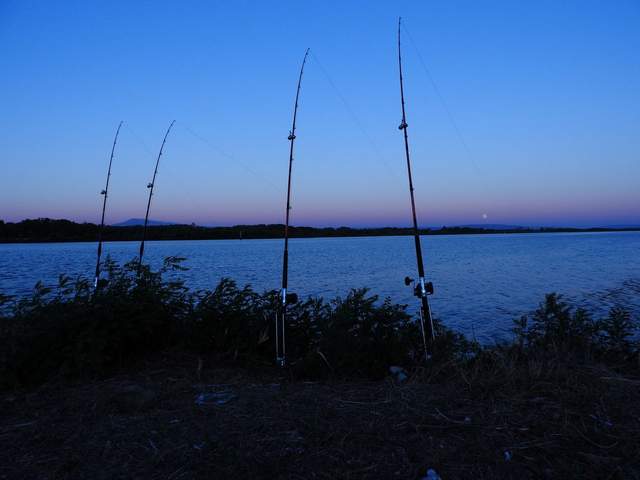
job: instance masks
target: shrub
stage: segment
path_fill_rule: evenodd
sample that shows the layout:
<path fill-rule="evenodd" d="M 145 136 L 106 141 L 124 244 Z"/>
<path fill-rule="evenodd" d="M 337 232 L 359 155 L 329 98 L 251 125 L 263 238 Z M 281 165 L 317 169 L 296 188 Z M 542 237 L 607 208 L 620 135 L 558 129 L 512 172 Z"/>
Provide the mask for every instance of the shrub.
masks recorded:
<path fill-rule="evenodd" d="M 533 314 L 531 321 L 525 316 L 514 322 L 514 331 L 516 335 L 516 343 L 521 349 L 528 348 L 530 352 L 534 350 L 544 351 L 545 354 L 573 354 L 577 353 L 588 354 L 591 350 L 597 330 L 597 326 L 587 311 L 579 308 L 575 310 L 564 301 L 561 295 L 553 293 L 546 295 L 545 300 Z"/>
<path fill-rule="evenodd" d="M 613 308 L 607 317 L 597 321 L 585 310 L 581 308 L 574 309 L 564 302 L 561 295 L 552 293 L 545 296 L 545 301 L 533 314 L 531 320 L 526 315 L 514 321 L 515 347 L 520 354 L 530 357 L 542 355 L 551 359 L 569 356 L 573 358 L 579 357 L 583 360 L 594 356 L 610 358 L 624 356 L 628 357 L 637 353 L 638 346 L 631 340 L 638 329 L 629 312 L 620 308 Z"/>
<path fill-rule="evenodd" d="M 214 352 L 223 358 L 235 360 L 261 356 L 266 348 L 270 327 L 269 312 L 272 302 L 269 297 L 261 296 L 256 293 L 248 286 L 240 289 L 233 280 L 223 278 L 213 291 L 203 293 L 194 309 L 189 326 L 189 345 L 200 352 Z"/>
<path fill-rule="evenodd" d="M 638 352 L 638 344 L 632 340 L 637 330 L 637 324 L 632 318 L 629 312 L 619 307 L 615 307 L 610 310 L 609 315 L 598 323 L 599 331 L 599 346 L 602 354 L 612 356 L 630 356 Z"/>
<path fill-rule="evenodd" d="M 94 293 L 86 279 L 61 276 L 55 288 L 37 283 L 31 296 L 18 300 L 0 294 L 0 386 L 35 385 L 56 376 L 75 378 L 105 375 L 149 354 L 177 348 L 208 356 L 217 364 L 273 364 L 275 319 L 279 298 L 278 291 L 257 293 L 250 286 L 240 287 L 232 280 L 224 279 L 211 291 L 190 292 L 174 273 L 184 269 L 181 258 L 169 257 L 157 272 L 132 261 L 121 266 L 107 258 L 103 269 L 106 279 Z M 435 321 L 436 338 L 433 359 L 425 365 L 422 334 L 419 325 L 407 311 L 407 307 L 373 295 L 366 289 L 353 289 L 347 295 L 328 302 L 320 298 L 309 298 L 287 307 L 287 358 L 301 376 L 361 376 L 378 378 L 387 374 L 390 365 L 431 369 L 431 377 L 445 373 L 446 368 L 472 366 L 477 372 L 518 363 L 558 361 L 579 358 L 584 361 L 597 357 L 605 361 L 627 361 L 638 353 L 638 345 L 632 341 L 636 326 L 628 312 L 614 308 L 607 318 L 595 322 L 585 310 L 571 308 L 560 295 L 550 294 L 532 315 L 521 318 L 514 323 L 515 343 L 485 348 Z"/>
<path fill-rule="evenodd" d="M 151 272 L 145 267 L 138 277 L 136 262 L 131 262 L 121 267 L 108 260 L 105 269 L 110 280 L 94 293 L 85 279 L 78 279 L 74 282 L 62 275 L 56 288 L 48 288 L 38 282 L 31 296 L 14 303 L 11 314 L 3 319 L 0 334 L 1 341 L 0 369 L 5 384 L 38 384 L 52 375 L 75 377 L 103 373 L 123 366 L 129 361 L 149 352 L 167 347 L 179 337 L 180 321 L 190 309 L 190 298 L 181 282 L 161 282 L 162 273 L 175 269 L 180 259 L 168 258 L 160 272 Z"/>
<path fill-rule="evenodd" d="M 325 309 L 315 318 L 317 331 L 315 336 L 309 335 L 313 339 L 311 351 L 321 357 L 337 375 L 355 374 L 379 376 L 385 374 L 390 365 L 404 365 L 409 363 L 412 346 L 407 340 L 406 335 L 411 318 L 406 312 L 406 306 L 392 304 L 388 298 L 379 304 L 377 295 L 368 295 L 368 289 L 354 289 L 344 298 L 337 298 L 331 303 L 331 307 Z"/>

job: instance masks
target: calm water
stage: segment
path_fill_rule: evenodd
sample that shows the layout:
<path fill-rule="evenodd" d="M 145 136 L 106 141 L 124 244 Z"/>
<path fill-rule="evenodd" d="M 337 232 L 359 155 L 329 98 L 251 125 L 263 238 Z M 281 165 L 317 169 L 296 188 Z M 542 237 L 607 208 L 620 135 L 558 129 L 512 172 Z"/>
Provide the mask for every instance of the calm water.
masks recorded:
<path fill-rule="evenodd" d="M 435 295 L 431 297 L 433 313 L 448 325 L 485 341 L 504 336 L 510 327 L 512 319 L 533 310 L 547 292 L 557 291 L 576 303 L 597 311 L 607 310 L 610 306 L 620 304 L 640 315 L 640 232 L 543 234 L 423 236 L 427 276 L 435 285 Z M 290 245 L 290 290 L 302 295 L 315 295 L 330 298 L 347 293 L 350 288 L 367 286 L 375 293 L 414 307 L 417 301 L 402 281 L 406 274 L 414 277 L 416 269 L 412 237 L 352 238 L 292 239 Z M 180 273 L 192 288 L 212 288 L 222 276 L 234 278 L 241 284 L 250 283 L 258 290 L 277 289 L 280 281 L 282 240 L 225 240 L 221 241 L 176 241 L 148 242 L 145 253 L 146 260 L 158 267 L 164 257 L 174 255 L 186 257 L 189 271 Z M 21 295 L 28 294 L 37 280 L 55 284 L 59 273 L 92 277 L 96 246 L 92 243 L 66 243 L 62 244 L 0 244 L 0 291 L 6 294 Z M 115 242 L 105 244 L 105 253 L 119 261 L 129 260 L 137 254 L 138 242 Z"/>

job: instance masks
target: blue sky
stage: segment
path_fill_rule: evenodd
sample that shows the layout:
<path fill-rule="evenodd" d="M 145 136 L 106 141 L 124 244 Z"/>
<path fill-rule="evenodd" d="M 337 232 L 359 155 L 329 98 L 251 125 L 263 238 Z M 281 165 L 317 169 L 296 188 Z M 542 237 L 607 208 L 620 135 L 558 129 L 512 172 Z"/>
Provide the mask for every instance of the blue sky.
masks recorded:
<path fill-rule="evenodd" d="M 121 118 L 125 122 L 115 156 L 107 222 L 144 216 L 147 184 L 164 131 L 172 119 L 177 120 L 160 165 L 151 218 L 216 225 L 283 222 L 290 121 L 298 69 L 306 47 L 312 48 L 303 83 L 294 169 L 292 223 L 300 225 L 409 225 L 410 213 L 401 133 L 396 50 L 396 21 L 400 14 L 413 41 L 404 35 L 404 61 L 408 117 L 419 220 L 422 225 L 481 223 L 565 225 L 640 224 L 640 4 L 635 1 L 512 2 L 442 1 L 398 2 L 24 2 L 0 1 L 0 102 L 0 218 L 9 221 L 43 216 L 96 222 L 112 136 Z"/>

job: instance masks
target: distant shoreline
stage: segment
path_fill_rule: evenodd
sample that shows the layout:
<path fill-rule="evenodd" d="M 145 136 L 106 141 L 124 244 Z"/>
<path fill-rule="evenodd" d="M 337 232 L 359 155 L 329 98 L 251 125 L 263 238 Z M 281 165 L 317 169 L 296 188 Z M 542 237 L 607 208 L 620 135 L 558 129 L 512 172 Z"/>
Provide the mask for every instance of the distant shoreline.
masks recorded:
<path fill-rule="evenodd" d="M 98 225 L 90 223 L 78 223 L 67 220 L 37 219 L 13 223 L 0 221 L 0 243 L 46 243 L 91 242 L 97 239 Z M 207 227 L 192 225 L 148 225 L 147 240 L 201 240 L 278 239 L 283 237 L 284 224 L 260 224 L 258 225 L 240 225 L 229 227 Z M 466 235 L 489 234 L 565 233 L 584 233 L 640 231 L 640 227 L 607 228 L 603 227 L 587 228 L 552 227 L 530 228 L 518 227 L 514 228 L 446 227 L 438 229 L 420 229 L 420 235 Z M 407 236 L 413 234 L 412 228 L 393 227 L 371 228 L 330 227 L 324 228 L 290 226 L 290 238 L 335 238 L 358 237 Z M 142 235 L 142 226 L 105 226 L 103 237 L 104 242 L 125 241 L 138 241 Z"/>

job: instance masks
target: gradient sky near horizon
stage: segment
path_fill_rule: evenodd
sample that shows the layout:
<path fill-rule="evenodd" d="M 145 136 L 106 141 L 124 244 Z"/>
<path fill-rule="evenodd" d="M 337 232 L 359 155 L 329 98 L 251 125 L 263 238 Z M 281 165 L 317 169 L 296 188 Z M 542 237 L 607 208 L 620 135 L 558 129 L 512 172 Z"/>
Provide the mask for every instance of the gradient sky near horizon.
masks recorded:
<path fill-rule="evenodd" d="M 400 121 L 396 41 L 396 19 L 401 14 L 406 27 L 403 50 L 409 128 L 419 222 L 425 226 L 484 223 L 575 226 L 640 224 L 640 4 L 636 1 L 473 1 L 233 2 L 28 1 L 0 1 L 0 218 L 10 222 L 39 216 L 97 222 L 111 143 L 119 120 L 125 120 L 115 155 L 107 216 L 109 224 L 144 215 L 148 184 L 162 136 L 171 120 L 177 120 L 162 157 L 150 218 L 159 220 L 216 225 L 283 222 L 289 131 L 298 71 L 306 46 L 312 49 L 303 80 L 294 165 L 292 223 L 296 225 L 403 226 L 411 221 Z"/>

